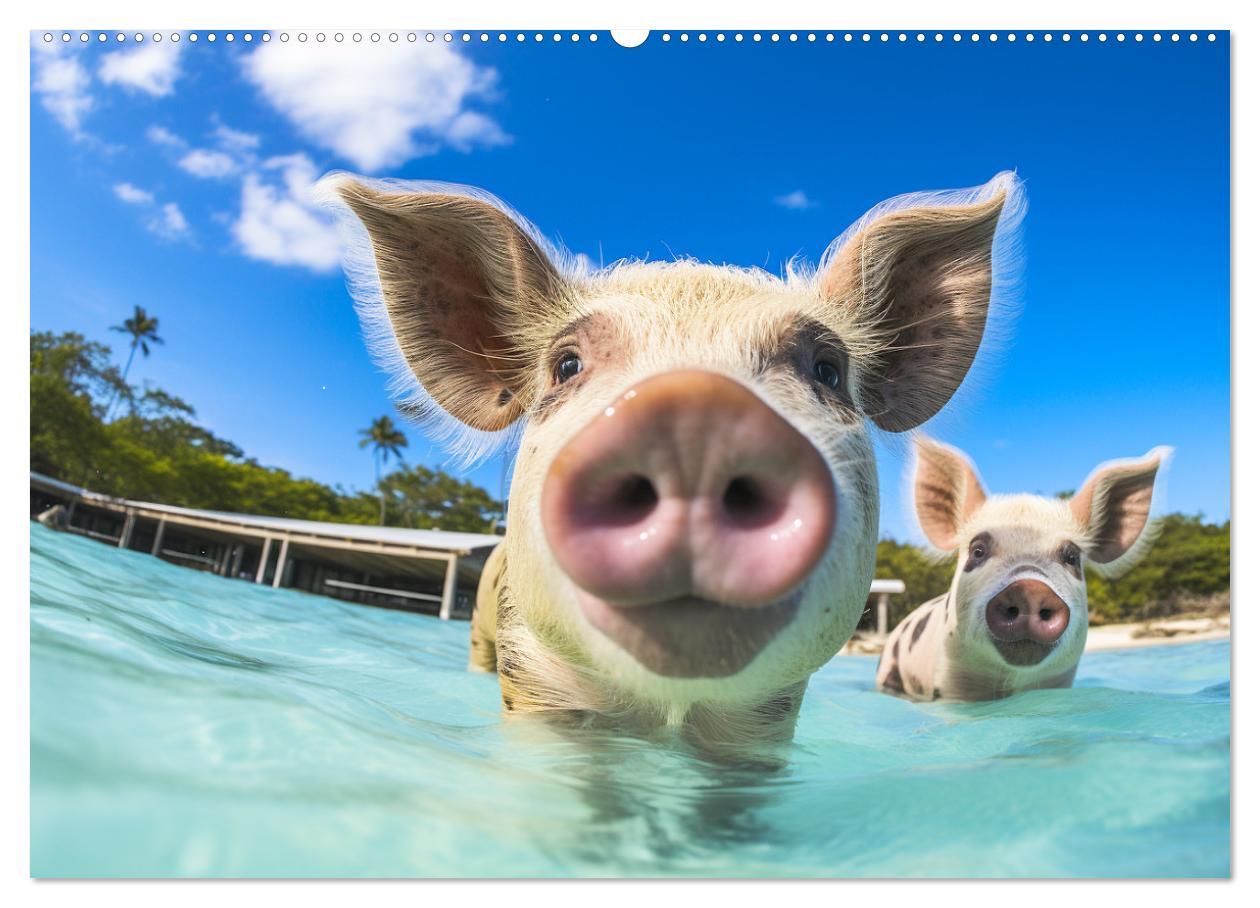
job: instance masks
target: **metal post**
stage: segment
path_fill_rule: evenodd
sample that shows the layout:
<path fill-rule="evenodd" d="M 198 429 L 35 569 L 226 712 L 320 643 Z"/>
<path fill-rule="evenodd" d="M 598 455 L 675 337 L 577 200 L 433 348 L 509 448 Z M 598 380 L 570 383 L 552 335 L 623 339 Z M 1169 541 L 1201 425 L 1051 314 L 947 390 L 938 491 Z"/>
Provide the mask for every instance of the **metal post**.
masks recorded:
<path fill-rule="evenodd" d="M 889 593 L 882 593 L 878 595 L 877 606 L 877 631 L 879 635 L 883 636 L 888 633 L 888 617 Z"/>
<path fill-rule="evenodd" d="M 166 523 L 164 519 L 159 519 L 151 552 L 152 555 L 156 556 L 160 555 L 161 548 L 164 538 Z"/>
<path fill-rule="evenodd" d="M 255 576 L 255 583 L 260 584 L 264 582 L 265 573 L 270 554 L 271 543 L 272 541 L 271 537 L 265 537 L 260 558 Z"/>
<path fill-rule="evenodd" d="M 455 595 L 458 563 L 458 556 L 453 553 L 448 556 L 447 569 L 445 575 L 439 617 L 444 620 L 450 619 Z"/>
<path fill-rule="evenodd" d="M 289 541 L 287 536 L 281 539 L 281 544 L 277 560 L 272 586 L 275 588 L 281 587 L 287 560 Z"/>
<path fill-rule="evenodd" d="M 118 544 L 118 548 L 128 548 L 130 543 L 132 533 L 135 521 L 135 515 L 133 511 L 127 510 L 123 528 L 119 537 Z"/>

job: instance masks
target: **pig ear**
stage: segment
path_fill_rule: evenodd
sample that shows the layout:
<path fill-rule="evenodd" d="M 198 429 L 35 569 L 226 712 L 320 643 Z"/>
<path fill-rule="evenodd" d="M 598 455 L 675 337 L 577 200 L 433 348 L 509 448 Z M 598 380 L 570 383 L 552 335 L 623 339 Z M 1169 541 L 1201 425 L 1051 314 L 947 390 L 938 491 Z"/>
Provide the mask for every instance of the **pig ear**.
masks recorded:
<path fill-rule="evenodd" d="M 953 395 L 973 363 L 988 321 L 995 272 L 1009 271 L 1015 227 L 1023 211 L 1022 193 L 1014 174 L 1007 171 L 979 188 L 952 192 L 912 194 L 878 205 L 831 245 L 820 273 L 820 292 L 856 314 L 861 324 L 872 326 L 873 333 L 862 370 L 860 397 L 864 411 L 879 427 L 889 431 L 906 431 L 934 416 Z"/>
<path fill-rule="evenodd" d="M 1114 461 L 1096 469 L 1069 503 L 1073 515 L 1086 532 L 1088 541 L 1085 548 L 1088 558 L 1107 576 L 1116 576 L 1144 554 L 1158 533 L 1157 522 L 1150 519 L 1157 478 L 1161 468 L 1171 457 L 1172 449 L 1161 446 L 1138 460 Z"/>
<path fill-rule="evenodd" d="M 987 497 L 974 467 L 961 451 L 920 435 L 915 438 L 915 457 L 913 494 L 916 514 L 920 527 L 931 544 L 942 551 L 952 551 L 962 544 L 957 532 L 977 511 Z"/>
<path fill-rule="evenodd" d="M 542 319 L 563 295 L 563 281 L 539 238 L 488 196 L 445 186 L 419 188 L 405 184 L 370 183 L 343 175 L 333 175 L 320 182 L 319 194 L 340 211 L 349 238 L 346 267 L 370 341 L 388 370 L 413 374 L 420 387 L 395 374 L 395 390 L 418 392 L 399 406 L 414 415 L 433 416 L 433 404 L 476 434 L 496 433 L 514 423 L 529 405 L 528 349 L 522 339 L 525 323 Z"/>

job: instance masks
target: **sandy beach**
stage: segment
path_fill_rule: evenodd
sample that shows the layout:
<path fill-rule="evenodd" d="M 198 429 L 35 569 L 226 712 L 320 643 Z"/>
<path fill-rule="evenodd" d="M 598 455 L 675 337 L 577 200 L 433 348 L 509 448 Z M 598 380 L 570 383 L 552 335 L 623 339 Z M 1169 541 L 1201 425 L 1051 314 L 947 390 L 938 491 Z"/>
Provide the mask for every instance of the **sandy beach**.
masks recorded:
<path fill-rule="evenodd" d="M 1100 651 L 1228 639 L 1231 633 L 1229 612 L 1219 616 L 1173 617 L 1145 622 L 1090 626 L 1085 651 Z M 876 635 L 858 632 L 842 649 L 838 655 L 875 655 L 882 651 L 884 641 Z"/>

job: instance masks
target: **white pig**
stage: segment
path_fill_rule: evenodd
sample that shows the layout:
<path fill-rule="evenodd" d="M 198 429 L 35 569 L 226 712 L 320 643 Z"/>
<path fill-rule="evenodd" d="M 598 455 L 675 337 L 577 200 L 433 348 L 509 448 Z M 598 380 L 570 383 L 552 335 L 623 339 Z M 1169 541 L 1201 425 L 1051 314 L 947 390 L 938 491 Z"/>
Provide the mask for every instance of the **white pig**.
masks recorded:
<path fill-rule="evenodd" d="M 881 690 L 913 699 L 982 700 L 1002 698 L 1025 690 L 1071 686 L 1085 645 L 1088 623 L 1085 571 L 1087 564 L 1107 576 L 1118 576 L 1144 554 L 1158 533 L 1158 521 L 1149 518 L 1157 475 L 1172 449 L 1156 448 L 1139 460 L 1109 462 L 1098 468 L 1070 501 L 1027 494 L 987 496 L 973 466 L 960 451 L 921 436 L 917 437 L 912 494 L 919 523 L 929 542 L 943 553 L 957 551 L 957 566 L 950 591 L 920 606 L 898 624 L 885 645 L 875 679 Z"/>
<path fill-rule="evenodd" d="M 348 269 L 368 334 L 403 395 L 401 407 L 475 457 L 506 436 L 518 443 L 505 538 L 484 571 L 472 633 L 472 664 L 498 672 L 505 710 L 610 720 L 622 728 L 650 730 L 673 726 L 698 744 L 739 744 L 790 738 L 807 679 L 852 636 L 873 574 L 879 506 L 869 424 L 898 433 L 924 422 L 949 401 L 972 365 L 991 314 L 990 301 L 1021 206 L 1019 183 L 1008 172 L 973 190 L 903 196 L 874 208 L 831 245 L 817 271 L 789 267 L 787 275 L 681 260 L 664 263 L 625 262 L 597 271 L 583 270 L 492 197 L 474 189 L 329 176 L 321 188 L 340 209 L 349 240 Z"/>

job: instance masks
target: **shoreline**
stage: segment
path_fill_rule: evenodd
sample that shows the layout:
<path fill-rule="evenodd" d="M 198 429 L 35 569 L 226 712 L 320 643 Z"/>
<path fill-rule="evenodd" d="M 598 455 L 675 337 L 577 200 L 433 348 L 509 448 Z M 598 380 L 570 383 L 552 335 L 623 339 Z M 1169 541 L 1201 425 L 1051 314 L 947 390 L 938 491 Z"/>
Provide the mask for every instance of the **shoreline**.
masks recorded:
<path fill-rule="evenodd" d="M 1101 625 L 1090 627 L 1085 648 L 1086 652 L 1114 650 L 1229 639 L 1231 635 L 1230 617 L 1227 613 L 1218 617 L 1176 617 L 1145 622 Z"/>
<path fill-rule="evenodd" d="M 1113 651 L 1137 648 L 1227 640 L 1231 638 L 1230 614 L 1214 617 L 1173 617 L 1142 622 L 1095 625 L 1088 629 L 1085 652 Z M 858 633 L 836 654 L 842 656 L 877 655 L 882 652 L 884 640 L 872 634 Z"/>

